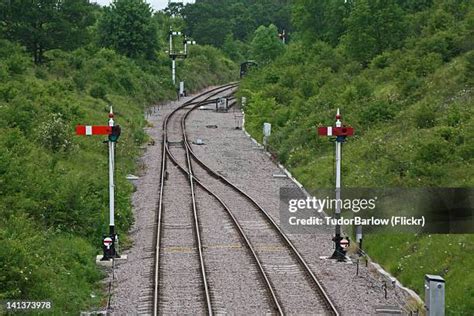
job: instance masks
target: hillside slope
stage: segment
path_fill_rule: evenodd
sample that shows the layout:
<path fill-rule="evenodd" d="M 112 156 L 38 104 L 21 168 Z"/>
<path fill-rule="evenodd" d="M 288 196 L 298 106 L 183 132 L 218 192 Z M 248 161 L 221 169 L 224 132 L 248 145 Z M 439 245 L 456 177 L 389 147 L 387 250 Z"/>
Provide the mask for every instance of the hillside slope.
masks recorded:
<path fill-rule="evenodd" d="M 169 58 L 162 55 L 155 60 L 142 62 L 124 57 L 111 50 L 87 47 L 71 52 L 52 50 L 45 54 L 46 63 L 36 66 L 22 48 L 6 40 L 0 40 L 0 299 L 52 300 L 55 314 L 73 313 L 104 305 L 103 290 L 98 283 L 102 276 L 94 261 L 101 248 L 101 235 L 108 232 L 108 186 L 107 147 L 101 137 L 76 137 L 73 130 L 76 124 L 106 125 L 108 109 L 111 104 L 116 115 L 116 123 L 122 126 L 122 135 L 119 140 L 116 156 L 116 225 L 123 243 L 127 244 L 126 233 L 133 220 L 130 202 L 132 187 L 125 179 L 126 174 L 135 170 L 139 147 L 146 139 L 143 129 L 145 122 L 143 113 L 147 106 L 175 98 L 176 94 L 170 80 Z M 234 80 L 238 72 L 235 65 L 213 47 L 193 47 L 187 62 L 179 64 L 189 92 L 195 91 L 205 86 Z"/>
<path fill-rule="evenodd" d="M 327 37 L 330 32 L 319 35 L 300 28 L 299 38 L 288 46 L 285 54 L 269 65 L 255 71 L 244 80 L 240 88 L 240 95 L 249 99 L 246 110 L 246 127 L 255 138 L 261 140 L 263 121 L 272 123 L 270 149 L 310 191 L 333 186 L 334 145 L 325 138 L 317 137 L 315 127 L 319 125 L 332 125 L 336 109 L 340 107 L 345 122 L 355 127 L 356 136 L 349 139 L 344 146 L 342 174 L 344 186 L 352 187 L 473 187 L 474 183 L 474 86 L 474 4 L 467 2 L 434 1 L 424 7 L 405 11 L 374 9 L 379 15 L 398 12 L 405 22 L 405 37 L 379 50 L 377 45 L 369 46 L 370 33 L 351 38 L 357 30 L 354 25 L 368 20 L 358 19 L 373 1 L 359 1 L 343 20 L 345 29 L 335 43 Z M 409 287 L 423 294 L 423 274 L 441 274 L 447 281 L 447 309 L 450 315 L 466 315 L 474 310 L 474 275 L 471 271 L 474 266 L 474 237 L 470 235 L 370 235 L 365 241 L 366 249 L 372 257 L 383 265 Z M 384 25 L 384 20 L 379 20 L 380 27 L 395 28 L 394 24 Z M 366 42 L 356 42 L 364 35 L 368 35 Z M 382 39 L 389 37 L 391 33 L 384 33 Z M 299 16 L 305 12 L 294 9 Z M 306 2 L 299 0 L 295 6 Z M 304 24 L 304 19 L 300 19 L 298 24 Z M 348 46 L 357 43 L 361 46 Z"/>

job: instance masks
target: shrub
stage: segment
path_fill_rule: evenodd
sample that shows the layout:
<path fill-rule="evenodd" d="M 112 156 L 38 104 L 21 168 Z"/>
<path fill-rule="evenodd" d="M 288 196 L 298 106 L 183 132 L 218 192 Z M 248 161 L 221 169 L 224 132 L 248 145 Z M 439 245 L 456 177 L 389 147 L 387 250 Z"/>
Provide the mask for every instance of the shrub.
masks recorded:
<path fill-rule="evenodd" d="M 432 108 L 425 104 L 422 104 L 415 113 L 414 116 L 415 123 L 417 128 L 425 129 L 433 127 L 435 125 L 435 121 L 436 117 L 434 112 Z"/>
<path fill-rule="evenodd" d="M 379 123 L 383 123 L 392 119 L 393 119 L 396 114 L 396 110 L 393 105 L 392 105 L 386 101 L 376 100 L 363 109 L 361 115 L 362 122 L 365 124 L 370 125 Z"/>
<path fill-rule="evenodd" d="M 107 100 L 106 94 L 107 96 L 107 91 L 105 87 L 103 85 L 99 84 L 94 84 L 90 89 L 89 93 L 92 97 L 100 99 Z"/>
<path fill-rule="evenodd" d="M 47 121 L 43 122 L 39 127 L 38 132 L 38 139 L 42 145 L 46 148 L 55 152 L 63 151 L 67 151 L 71 149 L 72 143 L 71 134 L 69 131 L 68 124 L 63 118 L 62 113 L 53 113 Z"/>
<path fill-rule="evenodd" d="M 474 51 L 471 51 L 465 54 L 466 64 L 466 71 L 465 76 L 468 82 L 473 82 L 474 84 Z"/>

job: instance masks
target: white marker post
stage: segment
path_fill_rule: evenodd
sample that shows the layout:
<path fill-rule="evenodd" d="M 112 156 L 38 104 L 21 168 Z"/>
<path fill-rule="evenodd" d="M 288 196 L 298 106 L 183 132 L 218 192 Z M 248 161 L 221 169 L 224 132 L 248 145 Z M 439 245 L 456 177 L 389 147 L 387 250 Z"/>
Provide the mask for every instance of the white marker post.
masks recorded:
<path fill-rule="evenodd" d="M 347 136 L 352 136 L 354 132 L 353 128 L 343 126 L 342 119 L 338 108 L 337 110 L 335 127 L 318 127 L 318 134 L 321 136 L 336 136 L 335 156 L 336 172 L 335 179 L 336 177 L 335 189 L 336 201 L 335 218 L 337 221 L 341 216 L 341 199 L 341 171 L 342 149 L 342 144 Z M 345 261 L 345 250 L 349 243 L 342 245 L 341 242 L 343 239 L 341 235 L 341 227 L 338 223 L 335 228 L 335 237 L 332 239 L 335 243 L 335 250 L 333 254 L 330 258 L 340 261 Z"/>
<path fill-rule="evenodd" d="M 268 141 L 269 136 L 270 138 L 271 132 L 271 124 L 265 122 L 263 126 L 263 140 L 264 148 L 267 149 Z"/>
<path fill-rule="evenodd" d="M 180 81 L 179 88 L 179 95 L 180 97 L 184 97 L 185 95 L 185 85 L 184 81 Z"/>

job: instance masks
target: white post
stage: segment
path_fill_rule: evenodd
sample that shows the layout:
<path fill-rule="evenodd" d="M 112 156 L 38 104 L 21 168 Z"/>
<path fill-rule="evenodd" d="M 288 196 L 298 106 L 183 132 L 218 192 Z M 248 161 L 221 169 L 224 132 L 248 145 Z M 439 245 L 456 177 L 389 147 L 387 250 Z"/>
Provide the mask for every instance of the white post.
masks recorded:
<path fill-rule="evenodd" d="M 426 316 L 445 316 L 445 279 L 437 275 L 433 275 L 425 274 L 425 300 Z"/>
<path fill-rule="evenodd" d="M 176 83 L 176 61 L 174 56 L 172 59 L 172 81 L 175 86 Z"/>
<path fill-rule="evenodd" d="M 336 139 L 335 157 L 336 169 L 336 178 L 335 189 L 336 201 L 335 218 L 340 220 L 341 214 L 341 179 L 341 168 L 342 148 L 342 144 L 343 140 L 339 135 Z M 335 251 L 331 258 L 340 261 L 345 261 L 345 256 L 344 249 L 341 245 L 341 239 L 342 241 L 341 232 L 341 225 L 337 224 L 335 228 L 335 235 L 334 239 L 335 245 Z M 336 118 L 336 127 L 342 127 L 341 116 L 338 108 Z"/>
<path fill-rule="evenodd" d="M 185 95 L 184 91 L 185 91 L 184 81 L 180 81 L 179 89 L 179 93 L 180 97 L 184 97 Z"/>
<path fill-rule="evenodd" d="M 271 133 L 271 124 L 265 122 L 263 128 L 263 135 L 264 133 L 263 141 L 264 147 L 266 150 L 268 143 L 268 138 L 270 137 Z"/>
<path fill-rule="evenodd" d="M 340 202 L 341 196 L 341 159 L 342 153 L 341 151 L 342 147 L 342 143 L 338 141 L 336 141 L 336 150 L 335 154 L 336 170 L 336 182 L 335 186 L 336 194 L 336 200 Z M 335 212 L 336 214 L 336 218 L 339 219 L 340 218 L 341 210 L 341 206 L 339 202 L 336 203 L 336 208 Z M 337 110 L 336 123 L 335 127 L 341 127 L 342 123 L 340 119 L 340 112 L 338 108 Z M 336 225 L 336 238 L 340 236 L 341 232 L 341 228 L 340 225 Z"/>
<path fill-rule="evenodd" d="M 170 26 L 169 39 L 169 54 L 172 55 L 173 53 L 172 37 L 172 29 Z"/>
<path fill-rule="evenodd" d="M 169 39 L 169 55 L 172 59 L 172 81 L 174 86 L 176 83 L 176 73 L 175 75 L 176 69 L 176 62 L 174 53 L 173 48 L 173 32 L 171 27 L 170 26 Z"/>
<path fill-rule="evenodd" d="M 115 209 L 114 200 L 114 186 L 115 188 L 114 181 L 114 148 L 115 143 L 109 140 L 108 144 L 109 146 L 109 205 L 110 221 L 109 225 L 111 237 L 115 234 L 114 221 L 114 207 Z M 110 117 L 109 122 L 109 126 L 114 126 L 113 111 L 111 106 L 109 117 Z"/>

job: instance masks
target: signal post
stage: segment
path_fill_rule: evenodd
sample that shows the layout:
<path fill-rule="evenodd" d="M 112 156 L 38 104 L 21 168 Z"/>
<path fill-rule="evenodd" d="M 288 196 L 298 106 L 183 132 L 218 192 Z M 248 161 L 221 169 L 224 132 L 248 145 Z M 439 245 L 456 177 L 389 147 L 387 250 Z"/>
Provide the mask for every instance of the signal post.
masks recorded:
<path fill-rule="evenodd" d="M 118 243 L 118 236 L 115 229 L 114 215 L 115 209 L 115 188 L 114 179 L 115 149 L 115 145 L 121 133 L 121 129 L 119 125 L 115 125 L 112 107 L 110 108 L 108 126 L 103 126 L 81 125 L 76 126 L 76 135 L 83 135 L 87 136 L 100 135 L 108 135 L 108 139 L 109 165 L 109 235 L 102 236 L 103 254 L 101 261 L 108 261 L 115 258 L 120 258 L 120 256 L 116 250 L 116 246 Z"/>
<path fill-rule="evenodd" d="M 170 27 L 169 36 L 169 50 L 168 52 L 170 57 L 172 61 L 172 81 L 175 86 L 176 84 L 176 60 L 179 59 L 186 59 L 188 54 L 188 45 L 194 45 L 197 43 L 194 41 L 190 40 L 180 32 L 178 31 L 173 31 Z M 173 38 L 176 36 L 184 36 L 183 43 L 184 47 L 184 51 L 177 51 L 174 49 Z"/>
<path fill-rule="evenodd" d="M 323 127 L 318 127 L 318 135 L 323 136 L 336 137 L 335 148 L 335 162 L 336 166 L 335 185 L 335 193 L 337 201 L 341 201 L 341 171 L 342 149 L 342 144 L 348 136 L 353 136 L 354 132 L 353 128 L 349 126 L 344 126 L 342 123 L 342 117 L 338 108 L 337 112 L 335 126 Z M 335 246 L 335 250 L 330 258 L 340 261 L 345 261 L 346 250 L 349 245 L 349 241 L 341 236 L 341 227 L 338 223 L 335 228 L 335 235 L 333 239 Z M 340 220 L 341 214 L 341 203 L 337 202 L 335 211 L 335 218 Z"/>

